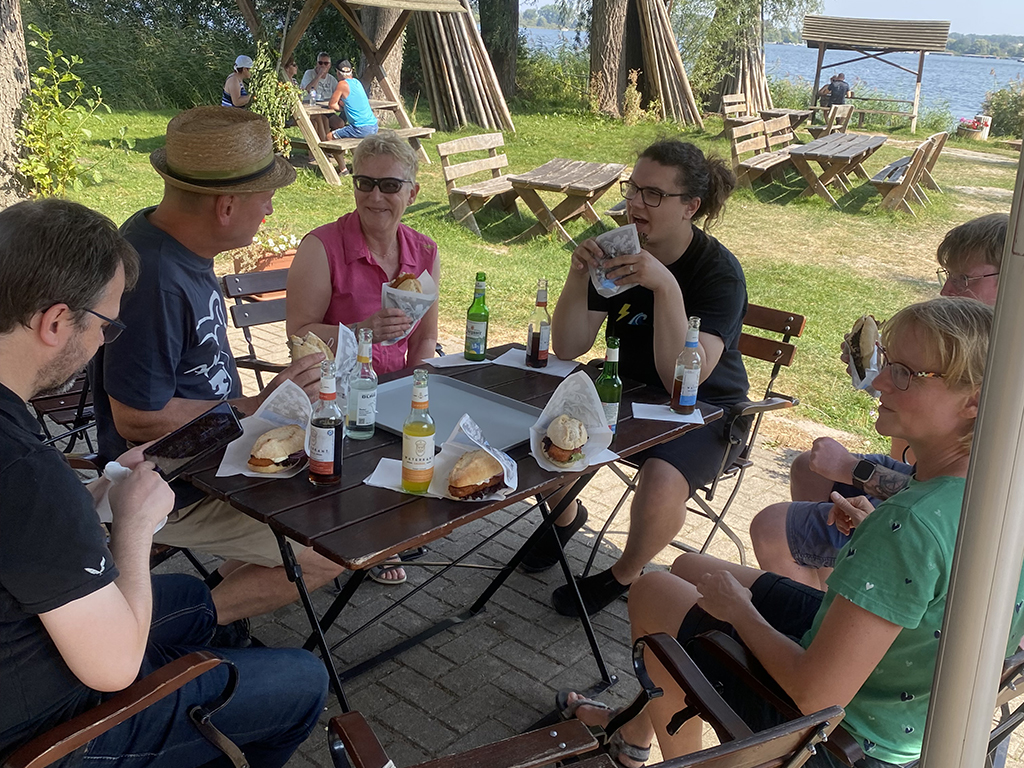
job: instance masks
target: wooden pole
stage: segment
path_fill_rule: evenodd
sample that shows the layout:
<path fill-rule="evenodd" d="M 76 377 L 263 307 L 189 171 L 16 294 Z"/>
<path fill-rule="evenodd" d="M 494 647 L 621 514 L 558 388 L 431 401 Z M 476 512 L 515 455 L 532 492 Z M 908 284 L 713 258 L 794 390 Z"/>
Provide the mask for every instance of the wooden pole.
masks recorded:
<path fill-rule="evenodd" d="M 252 3 L 251 0 L 236 0 L 236 3 L 254 39 L 259 39 L 262 33 L 260 20 Z"/>
<path fill-rule="evenodd" d="M 295 21 L 285 38 L 285 43 L 282 49 L 282 58 L 286 58 L 293 53 L 299 41 L 312 21 L 324 6 L 326 0 L 306 0 Z"/>
<path fill-rule="evenodd" d="M 818 93 L 820 89 L 820 78 L 825 50 L 825 44 L 819 41 L 816 69 L 811 97 L 811 107 L 814 108 L 818 106 Z"/>
<path fill-rule="evenodd" d="M 467 9 L 468 19 L 466 23 L 474 48 L 480 61 L 484 66 L 483 72 L 488 82 L 492 84 L 495 95 L 495 103 L 503 119 L 505 129 L 515 133 L 515 129 L 505 96 L 501 89 L 488 54 L 472 15 L 468 0 L 462 0 L 463 6 Z"/>
<path fill-rule="evenodd" d="M 659 3 L 658 7 L 666 33 L 672 58 L 675 63 L 675 67 L 678 73 L 684 104 L 689 114 L 688 118 L 683 122 L 695 124 L 702 129 L 704 128 L 703 121 L 689 82 L 674 33 L 672 29 L 670 17 L 666 8 Z"/>
<path fill-rule="evenodd" d="M 913 115 L 911 119 L 910 131 L 912 134 L 916 133 L 918 119 L 921 85 L 923 72 L 923 68 L 925 60 L 925 53 L 923 50 L 919 52 L 919 63 L 916 78 L 915 92 L 913 106 Z"/>
<path fill-rule="evenodd" d="M 434 86 L 434 75 L 433 68 L 430 58 L 430 50 L 425 41 L 423 28 L 426 18 L 425 14 L 419 14 L 415 17 L 414 26 L 420 56 L 421 70 L 423 74 L 424 86 L 427 92 L 429 108 L 431 112 L 432 122 L 439 129 L 446 130 L 446 124 L 440 112 L 441 104 Z"/>
<path fill-rule="evenodd" d="M 637 6 L 639 13 L 640 26 L 642 38 L 642 51 L 644 63 L 647 70 L 647 81 L 654 92 L 652 96 L 658 100 L 662 120 L 665 116 L 665 110 L 664 97 L 661 91 L 661 80 L 658 69 L 653 35 L 647 5 L 647 0 L 637 0 Z"/>

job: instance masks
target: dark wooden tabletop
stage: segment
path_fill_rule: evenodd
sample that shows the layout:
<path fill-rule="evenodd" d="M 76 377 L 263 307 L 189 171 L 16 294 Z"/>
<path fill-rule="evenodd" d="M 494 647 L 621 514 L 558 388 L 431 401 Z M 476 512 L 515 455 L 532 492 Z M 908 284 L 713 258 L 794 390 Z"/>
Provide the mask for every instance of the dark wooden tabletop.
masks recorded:
<path fill-rule="evenodd" d="M 591 193 L 616 181 L 626 167 L 622 164 L 589 162 L 556 158 L 535 169 L 522 174 L 508 175 L 508 179 L 514 186 L 521 185 L 537 190 L 568 193 Z"/>
<path fill-rule="evenodd" d="M 378 428 L 373 438 L 363 441 L 347 440 L 341 482 L 329 488 L 317 488 L 308 482 L 305 471 L 289 479 L 235 477 L 215 478 L 216 464 L 211 463 L 191 476 L 192 483 L 206 493 L 228 500 L 236 508 L 269 525 L 276 531 L 351 569 L 371 567 L 398 552 L 441 538 L 452 530 L 519 501 L 550 492 L 577 479 L 581 473 L 553 473 L 542 469 L 530 455 L 528 442 L 508 452 L 518 463 L 518 489 L 502 501 L 469 502 L 421 497 L 363 484 L 382 458 L 401 459 L 401 437 Z M 479 365 L 438 369 L 427 367 L 433 376 L 446 375 L 542 408 L 563 379 L 555 376 L 498 365 Z M 664 389 L 625 381 L 617 434 L 610 447 L 623 458 L 683 434 L 696 425 L 632 419 L 631 402 L 666 402 Z M 706 422 L 721 417 L 721 408 L 700 404 Z M 380 377 L 384 381 L 409 375 L 411 368 Z M 489 350 L 488 357 L 495 358 L 516 344 Z M 595 367 L 583 366 L 594 379 L 598 373 Z"/>
<path fill-rule="evenodd" d="M 789 155 L 794 156 L 800 156 L 808 160 L 840 160 L 853 161 L 864 155 L 872 153 L 885 143 L 887 137 L 844 133 L 836 133 L 821 137 L 802 145 L 794 145 L 789 148 Z"/>

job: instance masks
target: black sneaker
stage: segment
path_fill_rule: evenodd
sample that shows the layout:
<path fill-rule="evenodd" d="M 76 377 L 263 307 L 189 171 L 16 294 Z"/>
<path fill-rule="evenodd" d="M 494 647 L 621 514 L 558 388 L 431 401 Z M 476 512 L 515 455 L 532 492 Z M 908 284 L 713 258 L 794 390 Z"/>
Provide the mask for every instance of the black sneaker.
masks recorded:
<path fill-rule="evenodd" d="M 248 619 L 240 619 L 226 625 L 218 625 L 210 642 L 211 647 L 240 649 L 252 647 L 254 643 L 250 633 L 250 625 Z"/>
<path fill-rule="evenodd" d="M 628 591 L 630 585 L 623 585 L 616 580 L 611 569 L 604 571 L 576 581 L 586 612 L 589 617 L 599 612 Z M 574 617 L 578 615 L 577 607 L 571 589 L 569 585 L 564 585 L 554 590 L 552 596 L 552 602 L 557 612 L 563 616 Z"/>
<path fill-rule="evenodd" d="M 558 563 L 558 554 L 555 543 L 549 535 L 544 537 L 530 550 L 526 553 L 520 564 L 520 569 L 526 573 L 535 573 L 545 571 Z M 589 516 L 586 507 L 577 500 L 577 514 L 571 523 L 566 527 L 554 526 L 556 532 L 563 549 L 572 537 L 587 521 Z"/>

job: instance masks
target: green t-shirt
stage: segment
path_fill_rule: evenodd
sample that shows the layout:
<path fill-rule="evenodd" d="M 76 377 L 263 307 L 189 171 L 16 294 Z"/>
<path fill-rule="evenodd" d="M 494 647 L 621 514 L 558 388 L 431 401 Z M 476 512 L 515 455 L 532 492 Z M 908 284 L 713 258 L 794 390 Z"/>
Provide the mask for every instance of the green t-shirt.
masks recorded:
<path fill-rule="evenodd" d="M 900 764 L 916 759 L 920 754 L 965 485 L 963 477 L 938 477 L 925 482 L 912 481 L 905 490 L 880 505 L 860 526 L 837 556 L 835 570 L 827 581 L 829 589 L 809 631 L 802 637 L 801 645 L 808 648 L 837 594 L 876 615 L 904 628 L 847 707 L 843 726 L 860 740 L 866 754 L 883 761 Z M 1020 609 L 1024 595 L 1021 580 L 1007 650 L 1010 656 L 1024 631 L 1024 613 Z"/>

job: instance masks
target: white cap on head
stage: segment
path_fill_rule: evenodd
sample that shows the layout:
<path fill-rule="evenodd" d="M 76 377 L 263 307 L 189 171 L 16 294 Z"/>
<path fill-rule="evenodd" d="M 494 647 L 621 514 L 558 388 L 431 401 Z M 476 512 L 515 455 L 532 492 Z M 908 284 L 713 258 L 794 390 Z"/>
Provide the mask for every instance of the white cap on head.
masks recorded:
<path fill-rule="evenodd" d="M 235 61 L 235 68 L 250 68 L 253 66 L 253 62 L 252 58 L 248 56 L 243 54 L 238 56 Z"/>

